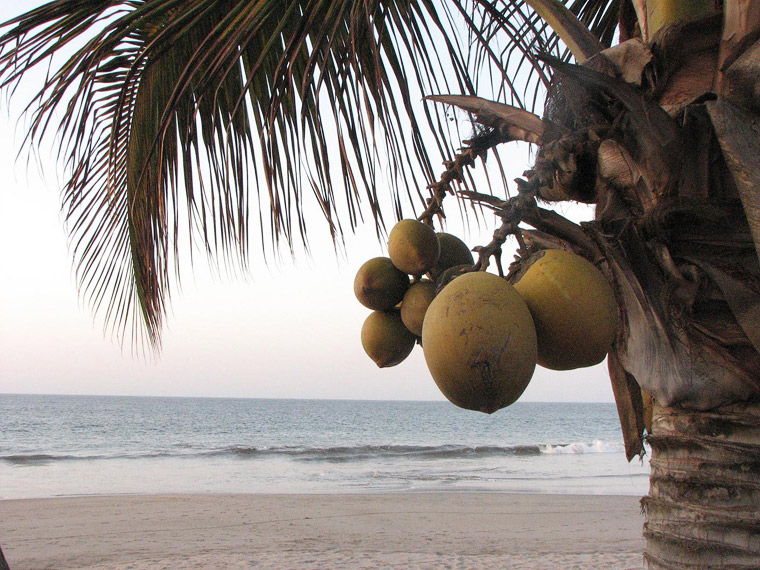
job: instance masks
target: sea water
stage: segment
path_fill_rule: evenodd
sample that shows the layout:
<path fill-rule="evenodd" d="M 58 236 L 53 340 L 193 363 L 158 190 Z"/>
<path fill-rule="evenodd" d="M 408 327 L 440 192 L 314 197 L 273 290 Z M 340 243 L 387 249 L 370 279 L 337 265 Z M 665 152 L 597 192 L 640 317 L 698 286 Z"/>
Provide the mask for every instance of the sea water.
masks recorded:
<path fill-rule="evenodd" d="M 644 495 L 648 488 L 649 467 L 646 458 L 627 463 L 615 404 L 583 403 L 517 403 L 492 415 L 462 410 L 446 402 L 232 399 L 80 396 L 0 395 L 0 499 L 122 493 L 314 493 L 470 491 Z"/>

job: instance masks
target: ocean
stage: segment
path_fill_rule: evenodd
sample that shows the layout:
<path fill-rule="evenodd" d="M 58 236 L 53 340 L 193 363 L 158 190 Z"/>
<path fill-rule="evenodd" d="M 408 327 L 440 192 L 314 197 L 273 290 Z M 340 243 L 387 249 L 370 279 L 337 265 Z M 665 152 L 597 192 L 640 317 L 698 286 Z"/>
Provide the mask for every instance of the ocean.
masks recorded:
<path fill-rule="evenodd" d="M 462 410 L 446 402 L 176 398 L 90 396 L 0 395 L 0 499 L 110 494 L 201 493 L 328 493 L 457 491 L 645 495 L 648 488 L 648 460 L 627 462 L 614 403 L 517 403 L 490 416 Z"/>

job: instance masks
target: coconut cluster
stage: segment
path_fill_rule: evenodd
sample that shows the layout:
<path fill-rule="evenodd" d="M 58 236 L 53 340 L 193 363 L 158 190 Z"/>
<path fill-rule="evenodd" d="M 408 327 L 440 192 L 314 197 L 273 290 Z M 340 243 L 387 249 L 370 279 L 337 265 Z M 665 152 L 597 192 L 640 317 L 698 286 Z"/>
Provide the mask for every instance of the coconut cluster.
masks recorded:
<path fill-rule="evenodd" d="M 589 261 L 572 253 L 559 250 L 545 250 L 524 260 L 514 285 L 503 278 L 483 272 L 461 274 L 454 272 L 448 276 L 450 280 L 430 304 L 423 324 L 422 343 L 428 367 L 436 383 L 446 397 L 459 407 L 491 413 L 516 401 L 527 387 L 537 365 L 556 370 L 567 370 L 595 365 L 603 360 L 614 341 L 617 330 L 618 312 L 613 290 L 601 272 Z"/>
<path fill-rule="evenodd" d="M 404 360 L 419 342 L 422 346 L 427 366 L 439 389 L 452 403 L 463 408 L 491 413 L 516 401 L 528 386 L 537 365 L 556 370 L 567 370 L 594 365 L 603 361 L 617 334 L 618 310 L 613 290 L 604 276 L 593 264 L 576 254 L 560 250 L 546 250 L 524 259 L 513 283 L 493 274 L 472 270 L 474 262 L 470 248 L 454 235 L 434 232 L 431 227 L 414 220 L 402 220 L 390 232 L 388 245 L 389 257 L 373 258 L 360 268 L 354 283 L 355 293 L 360 302 L 374 311 L 364 323 L 361 335 L 364 350 L 379 367 L 393 366 Z"/>
<path fill-rule="evenodd" d="M 361 333 L 361 339 L 364 350 L 379 367 L 395 366 L 407 357 L 421 337 L 424 318 L 427 310 L 435 295 L 437 285 L 435 279 L 451 267 L 462 265 L 471 267 L 474 261 L 471 251 L 463 241 L 451 234 L 435 232 L 432 227 L 416 220 L 406 219 L 397 223 L 390 231 L 388 245 L 388 257 L 376 257 L 365 262 L 357 272 L 354 282 L 354 293 L 361 304 L 373 311 L 364 322 Z"/>

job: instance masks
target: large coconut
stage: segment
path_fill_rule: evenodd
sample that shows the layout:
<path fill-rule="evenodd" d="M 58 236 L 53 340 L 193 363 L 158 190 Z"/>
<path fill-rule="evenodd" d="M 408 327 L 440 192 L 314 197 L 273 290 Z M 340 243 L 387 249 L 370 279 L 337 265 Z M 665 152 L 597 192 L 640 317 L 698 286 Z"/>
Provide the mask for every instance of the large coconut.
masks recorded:
<path fill-rule="evenodd" d="M 618 311 L 613 290 L 604 276 L 592 263 L 575 254 L 560 250 L 546 250 L 527 260 L 528 267 L 514 286 L 525 300 L 532 314 L 538 337 L 538 365 L 555 370 L 567 370 L 594 365 L 603 361 L 617 333 Z"/>
<path fill-rule="evenodd" d="M 440 254 L 438 262 L 430 269 L 430 275 L 433 280 L 437 280 L 440 275 L 446 270 L 452 267 L 462 265 L 467 265 L 472 266 L 474 263 L 472 252 L 465 242 L 456 236 L 443 232 L 437 233 L 440 245 Z"/>
<path fill-rule="evenodd" d="M 438 237 L 432 227 L 413 219 L 406 219 L 398 222 L 392 229 L 389 235 L 388 252 L 390 258 L 398 269 L 410 275 L 420 276 L 428 272 L 439 259 L 440 249 Z"/>
<path fill-rule="evenodd" d="M 404 325 L 397 310 L 389 311 L 373 311 L 366 319 L 361 330 L 361 343 L 368 356 L 381 368 L 395 366 L 404 360 L 413 350 L 416 338 Z"/>
<path fill-rule="evenodd" d="M 435 296 L 436 284 L 425 280 L 412 284 L 404 296 L 401 306 L 401 318 L 405 325 L 410 331 L 417 336 L 421 336 L 423 323 L 425 314 L 430 304 Z"/>
<path fill-rule="evenodd" d="M 361 266 L 355 277 L 354 284 L 354 291 L 357 298 L 362 304 L 368 308 L 376 310 L 388 310 L 396 306 L 403 298 L 409 286 L 410 282 L 408 275 L 396 268 L 389 257 L 377 257 L 369 260 Z"/>
<path fill-rule="evenodd" d="M 530 313 L 524 301 L 511 285 L 498 276 L 483 272 L 471 272 L 463 275 L 450 282 L 436 297 L 429 306 L 423 323 L 422 344 L 427 365 L 438 387 L 450 401 L 460 407 L 490 413 L 513 403 L 527 387 L 536 365 L 536 333 Z"/>

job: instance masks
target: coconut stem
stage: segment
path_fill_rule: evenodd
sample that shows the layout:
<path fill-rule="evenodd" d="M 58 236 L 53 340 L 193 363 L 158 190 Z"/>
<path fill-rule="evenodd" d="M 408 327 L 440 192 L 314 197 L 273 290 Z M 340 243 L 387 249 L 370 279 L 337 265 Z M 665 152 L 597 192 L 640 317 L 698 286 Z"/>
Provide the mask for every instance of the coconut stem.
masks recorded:
<path fill-rule="evenodd" d="M 450 161 L 444 161 L 445 170 L 440 176 L 438 180 L 428 187 L 431 191 L 431 197 L 426 200 L 426 209 L 418 216 L 417 220 L 432 225 L 432 220 L 435 215 L 445 219 L 442 203 L 447 194 L 455 194 L 451 183 L 464 181 L 463 175 L 465 168 L 474 166 L 477 159 L 485 159 L 489 150 L 502 143 L 513 139 L 506 138 L 497 131 L 490 131 L 478 135 L 469 140 L 464 142 L 466 146 Z M 461 191 L 460 195 L 466 195 L 468 191 Z"/>
<path fill-rule="evenodd" d="M 595 255 L 599 251 L 597 246 L 582 227 L 555 212 L 538 207 L 536 199 L 537 185 L 524 180 L 517 179 L 518 194 L 507 200 L 502 200 L 494 196 L 470 191 L 462 191 L 458 193 L 472 202 L 492 208 L 502 220 L 501 226 L 495 231 L 492 241 L 487 246 L 479 246 L 473 249 L 479 256 L 478 261 L 473 266 L 473 270 L 485 270 L 489 265 L 490 256 L 495 258 L 500 275 L 503 275 L 500 256 L 503 244 L 510 235 L 514 235 L 517 241 L 520 255 L 526 254 L 529 249 L 519 224 L 524 223 L 538 230 L 554 235 L 578 248 Z"/>
<path fill-rule="evenodd" d="M 511 234 L 517 239 L 519 253 L 524 256 L 529 249 L 519 224 L 524 222 L 538 230 L 552 233 L 580 248 L 590 251 L 596 251 L 594 243 L 580 226 L 558 214 L 538 207 L 536 199 L 540 182 L 516 179 L 518 194 L 506 200 L 492 195 L 469 190 L 458 190 L 458 195 L 480 205 L 491 209 L 502 219 L 502 224 L 494 233 L 492 241 L 488 245 L 472 248 L 479 258 L 472 267 L 472 271 L 486 271 L 493 256 L 500 277 L 504 275 L 501 259 L 503 245 Z M 489 150 L 504 141 L 495 130 L 478 136 L 466 142 L 468 146 L 458 153 L 454 160 L 445 162 L 446 169 L 441 175 L 438 181 L 430 185 L 431 196 L 427 201 L 427 207 L 417 219 L 430 225 L 434 216 L 445 218 L 442 203 L 447 194 L 455 192 L 451 186 L 453 182 L 462 182 L 465 167 L 472 167 L 478 158 L 484 158 Z"/>

